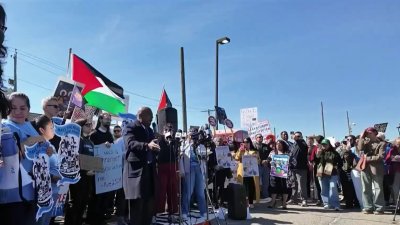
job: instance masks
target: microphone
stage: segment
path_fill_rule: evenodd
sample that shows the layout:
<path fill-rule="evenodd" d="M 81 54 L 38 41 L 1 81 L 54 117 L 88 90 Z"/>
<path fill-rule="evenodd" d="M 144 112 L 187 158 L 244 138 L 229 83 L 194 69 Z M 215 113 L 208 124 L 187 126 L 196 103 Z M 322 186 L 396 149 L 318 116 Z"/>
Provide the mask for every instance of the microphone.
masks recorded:
<path fill-rule="evenodd" d="M 175 139 L 179 141 L 182 139 L 182 130 L 180 129 L 178 129 L 175 135 Z"/>
<path fill-rule="evenodd" d="M 157 132 L 156 123 L 154 122 L 152 122 L 152 125 L 151 123 L 153 131 L 156 133 Z"/>

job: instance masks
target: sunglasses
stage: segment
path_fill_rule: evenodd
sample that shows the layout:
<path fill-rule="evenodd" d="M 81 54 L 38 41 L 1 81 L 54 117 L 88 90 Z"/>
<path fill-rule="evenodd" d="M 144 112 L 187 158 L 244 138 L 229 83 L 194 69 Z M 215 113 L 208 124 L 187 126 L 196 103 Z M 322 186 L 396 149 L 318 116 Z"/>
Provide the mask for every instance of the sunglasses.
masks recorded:
<path fill-rule="evenodd" d="M 112 132 L 117 133 L 121 132 L 121 130 L 115 130 Z"/>
<path fill-rule="evenodd" d="M 59 107 L 59 105 L 46 105 L 49 106 L 54 107 L 56 109 L 60 108 Z"/>

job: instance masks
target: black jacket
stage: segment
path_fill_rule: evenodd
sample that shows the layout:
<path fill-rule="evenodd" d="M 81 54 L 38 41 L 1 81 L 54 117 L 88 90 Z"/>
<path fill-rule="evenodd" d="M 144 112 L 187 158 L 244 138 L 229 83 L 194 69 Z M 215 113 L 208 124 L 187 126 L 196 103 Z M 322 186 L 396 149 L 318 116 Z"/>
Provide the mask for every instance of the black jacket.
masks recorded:
<path fill-rule="evenodd" d="M 289 165 L 290 169 L 294 170 L 299 169 L 308 169 L 308 147 L 306 143 L 303 139 L 301 139 L 294 142 L 292 149 L 289 155 L 290 156 L 289 161 Z"/>

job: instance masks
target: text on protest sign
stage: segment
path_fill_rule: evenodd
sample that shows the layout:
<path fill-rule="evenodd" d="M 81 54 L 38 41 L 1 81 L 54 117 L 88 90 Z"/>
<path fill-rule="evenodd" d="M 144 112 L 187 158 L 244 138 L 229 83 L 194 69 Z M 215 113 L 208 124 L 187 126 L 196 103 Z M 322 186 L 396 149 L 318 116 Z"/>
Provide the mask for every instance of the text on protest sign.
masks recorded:
<path fill-rule="evenodd" d="M 385 133 L 388 123 L 381 123 L 379 124 L 375 124 L 374 127 L 378 132 L 382 132 Z"/>
<path fill-rule="evenodd" d="M 267 136 L 267 135 L 272 133 L 270 127 L 269 121 L 267 120 L 260 122 L 249 128 L 249 135 L 252 140 L 255 140 L 255 138 L 257 134 L 261 134 L 263 137 Z"/>
<path fill-rule="evenodd" d="M 108 148 L 104 144 L 100 145 L 95 145 L 95 156 L 102 158 L 103 164 L 103 172 L 95 172 L 95 178 L 96 194 L 104 193 L 122 188 L 122 149 L 117 146 L 118 145 L 113 144 Z"/>
<path fill-rule="evenodd" d="M 241 122 L 241 128 L 247 129 L 251 127 L 253 124 L 258 122 L 258 116 L 257 107 L 252 107 L 254 108 L 245 108 L 240 110 Z"/>

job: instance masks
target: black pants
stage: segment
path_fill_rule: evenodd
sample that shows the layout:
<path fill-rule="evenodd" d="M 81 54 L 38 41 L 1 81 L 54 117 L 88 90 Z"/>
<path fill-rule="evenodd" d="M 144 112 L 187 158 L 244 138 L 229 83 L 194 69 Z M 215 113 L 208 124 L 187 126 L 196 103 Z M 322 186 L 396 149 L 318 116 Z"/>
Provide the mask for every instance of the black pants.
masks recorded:
<path fill-rule="evenodd" d="M 216 208 L 219 208 L 220 203 L 223 203 L 224 196 L 224 184 L 227 177 L 228 179 L 232 177 L 232 173 L 230 169 L 231 168 L 225 168 L 223 169 L 217 170 L 215 171 L 215 175 L 213 181 L 213 203 L 214 203 Z"/>
<path fill-rule="evenodd" d="M 393 185 L 394 178 L 394 174 L 392 173 L 393 174 L 388 174 L 384 175 L 383 182 L 383 190 L 385 202 L 389 202 L 390 200 L 392 190 L 391 186 Z M 397 201 L 397 199 L 393 200 L 396 201 Z"/>
<path fill-rule="evenodd" d="M 146 200 L 142 199 L 129 200 L 128 206 L 130 214 L 130 224 L 133 225 L 151 225 L 152 223 L 152 218 L 154 214 L 154 197 L 151 198 Z"/>
<path fill-rule="evenodd" d="M 255 193 L 255 187 L 254 178 L 252 177 L 244 177 L 243 179 L 243 183 L 245 188 L 249 203 L 249 204 L 253 204 L 253 202 L 256 196 Z"/>
<path fill-rule="evenodd" d="M 127 215 L 127 199 L 126 201 L 124 191 L 122 188 L 116 191 L 116 199 L 115 203 L 116 207 L 116 215 L 119 217 L 126 217 Z"/>
<path fill-rule="evenodd" d="M 18 203 L 14 203 L 0 204 L 0 224 L 3 225 L 34 225 L 36 220 L 35 221 L 36 211 L 36 205 L 32 202 L 16 202 Z"/>
<path fill-rule="evenodd" d="M 351 170 L 350 172 L 346 172 L 342 170 L 340 172 L 340 180 L 342 187 L 345 200 L 346 207 L 351 208 L 355 207 L 359 205 L 356 195 L 353 183 L 351 177 Z"/>
<path fill-rule="evenodd" d="M 81 172 L 81 178 L 78 183 L 69 185 L 70 195 L 68 206 L 66 209 L 65 220 L 65 225 L 81 225 L 83 222 L 83 215 L 86 208 L 89 202 L 89 199 L 94 196 L 94 191 L 93 186 L 94 180 L 94 176 L 88 176 Z"/>

